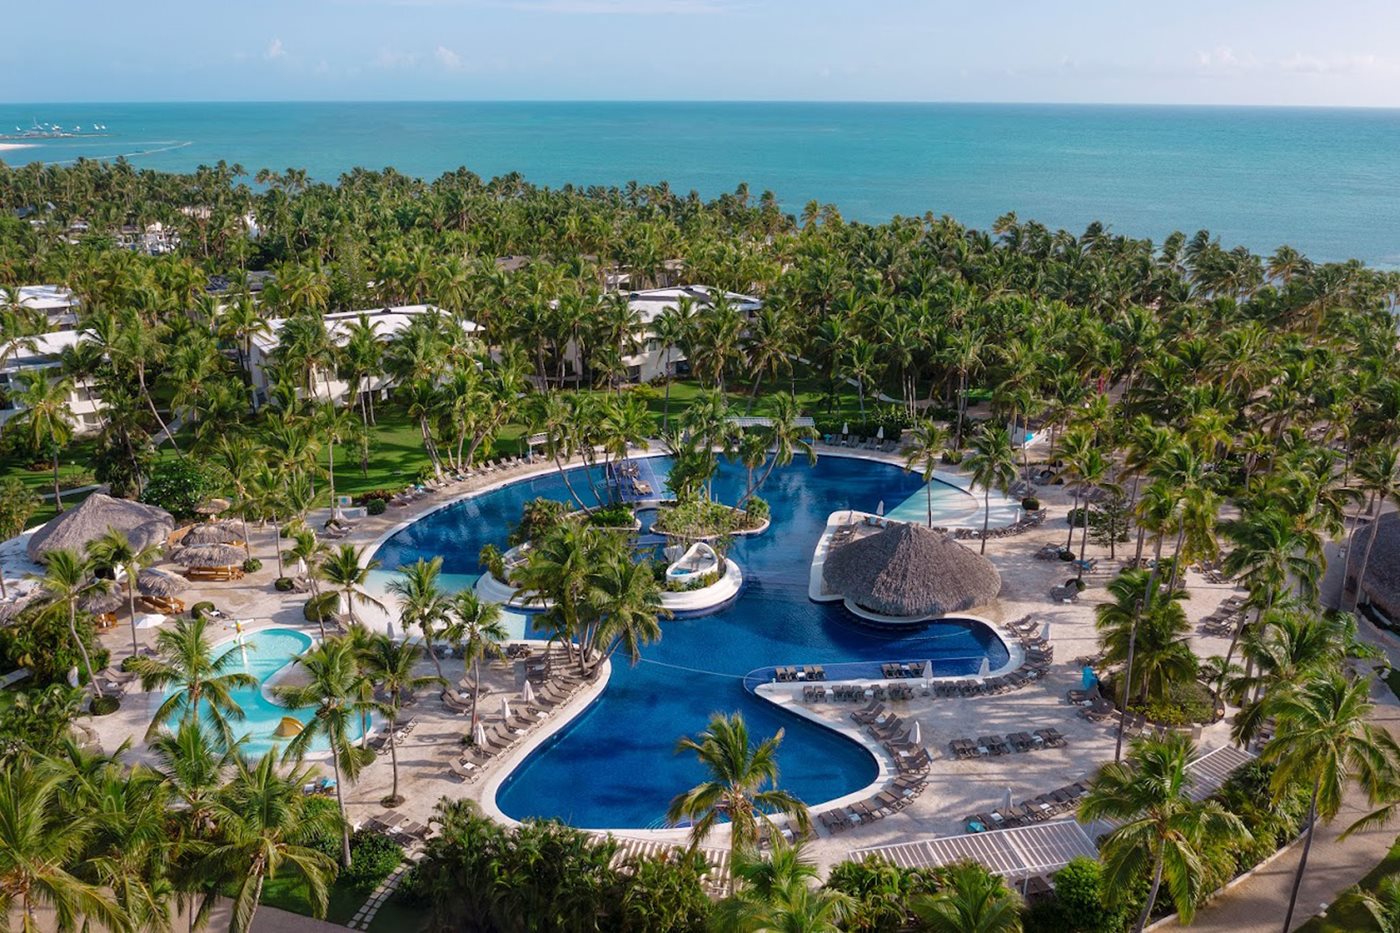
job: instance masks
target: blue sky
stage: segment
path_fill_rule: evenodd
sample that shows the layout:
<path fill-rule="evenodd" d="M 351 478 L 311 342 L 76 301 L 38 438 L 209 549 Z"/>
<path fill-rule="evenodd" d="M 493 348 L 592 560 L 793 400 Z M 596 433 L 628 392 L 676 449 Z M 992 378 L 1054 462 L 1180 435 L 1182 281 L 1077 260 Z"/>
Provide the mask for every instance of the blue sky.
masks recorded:
<path fill-rule="evenodd" d="M 1392 0 L 1180 0 L 1173 4 L 1120 0 L 573 0 L 144 0 L 123 4 L 95 0 L 15 0 L 4 13 L 7 53 L 0 61 L 0 101 L 386 99 L 666 99 L 1018 101 L 1400 106 L 1400 4 Z"/>

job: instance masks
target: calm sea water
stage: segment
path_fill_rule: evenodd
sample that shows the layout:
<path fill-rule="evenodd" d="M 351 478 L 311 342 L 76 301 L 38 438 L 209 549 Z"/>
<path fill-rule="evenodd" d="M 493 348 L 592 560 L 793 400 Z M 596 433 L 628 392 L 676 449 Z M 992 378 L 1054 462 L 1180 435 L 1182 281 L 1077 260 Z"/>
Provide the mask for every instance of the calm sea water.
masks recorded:
<path fill-rule="evenodd" d="M 250 169 L 299 167 L 326 181 L 357 165 L 430 177 L 462 165 L 487 177 L 517 170 L 536 183 L 616 184 L 668 180 L 675 190 L 713 196 L 747 180 L 755 194 L 770 188 L 793 213 L 810 199 L 837 204 L 849 218 L 873 222 L 931 211 L 984 227 L 1005 211 L 1077 231 L 1096 218 L 1125 234 L 1158 240 L 1173 230 L 1209 229 L 1227 242 L 1267 252 L 1285 241 L 1322 260 L 1358 259 L 1400 267 L 1400 110 L 1364 110 L 1020 105 L 724 103 L 259 103 L 251 104 L 0 104 L 0 131 L 40 121 L 109 128 L 106 138 L 53 141 L 0 155 L 12 162 L 126 155 L 138 167 L 179 170 L 224 159 Z"/>

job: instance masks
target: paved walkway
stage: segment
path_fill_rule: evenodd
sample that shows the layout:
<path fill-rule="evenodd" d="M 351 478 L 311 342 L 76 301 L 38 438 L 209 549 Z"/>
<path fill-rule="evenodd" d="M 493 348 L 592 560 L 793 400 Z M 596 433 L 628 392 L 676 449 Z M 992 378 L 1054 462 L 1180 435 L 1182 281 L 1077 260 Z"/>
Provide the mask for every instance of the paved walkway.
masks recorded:
<path fill-rule="evenodd" d="M 1320 826 L 1311 851 L 1292 926 L 1295 930 L 1373 869 L 1386 855 L 1400 833 L 1400 823 L 1359 833 L 1344 840 L 1338 839 L 1344 830 L 1371 809 L 1361 793 L 1353 792 L 1346 797 L 1342 811 L 1332 824 Z M 1233 933 L 1278 931 L 1286 912 L 1287 902 L 1302 850 L 1300 843 L 1266 868 L 1197 912 L 1192 929 Z M 1373 694 L 1376 707 L 1372 720 L 1400 736 L 1400 703 L 1384 684 L 1377 681 Z M 1362 636 L 1385 649 L 1393 664 L 1400 660 L 1400 639 L 1362 622 Z"/>

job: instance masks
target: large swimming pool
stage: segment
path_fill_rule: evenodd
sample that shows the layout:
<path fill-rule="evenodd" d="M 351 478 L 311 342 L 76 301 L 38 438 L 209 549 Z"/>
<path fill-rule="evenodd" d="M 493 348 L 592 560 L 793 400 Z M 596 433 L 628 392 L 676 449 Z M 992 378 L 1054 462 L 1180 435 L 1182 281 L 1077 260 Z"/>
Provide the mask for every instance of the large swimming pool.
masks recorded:
<path fill-rule="evenodd" d="M 862 626 L 838 605 L 812 603 L 807 594 L 811 555 L 831 511 L 848 508 L 873 511 L 879 502 L 899 502 L 923 488 L 920 479 L 893 466 L 853 458 L 825 457 L 814 466 L 801 463 L 776 470 L 760 493 L 772 505 L 773 525 L 761 536 L 737 539 L 729 554 L 744 568 L 745 586 L 737 601 L 716 615 L 663 621 L 663 639 L 647 648 L 635 668 L 618 661 L 603 695 L 585 712 L 528 757 L 509 777 L 496 796 L 501 811 L 514 818 L 553 817 L 584 828 L 643 828 L 660 826 L 670 798 L 704 778 L 692 756 L 672 754 L 677 738 L 701 732 L 712 712 L 742 711 L 755 738 L 787 730 L 779 757 L 784 787 L 813 804 L 849 793 L 874 780 L 876 761 L 855 742 L 750 695 L 743 687 L 743 675 L 764 665 L 931 658 L 939 675 L 975 674 L 984 656 L 994 669 L 1007 661 L 1006 647 L 993 632 L 976 622 L 941 622 L 916 632 L 889 634 Z M 444 558 L 444 572 L 465 581 L 478 574 L 477 553 L 485 542 L 502 544 L 523 503 L 538 496 L 567 499 L 562 480 L 553 472 L 443 508 L 390 537 L 376 555 L 387 569 L 437 554 Z M 744 469 L 726 463 L 715 478 L 716 497 L 732 504 L 744 493 Z M 965 497 L 964 492 L 950 488 L 938 494 Z"/>

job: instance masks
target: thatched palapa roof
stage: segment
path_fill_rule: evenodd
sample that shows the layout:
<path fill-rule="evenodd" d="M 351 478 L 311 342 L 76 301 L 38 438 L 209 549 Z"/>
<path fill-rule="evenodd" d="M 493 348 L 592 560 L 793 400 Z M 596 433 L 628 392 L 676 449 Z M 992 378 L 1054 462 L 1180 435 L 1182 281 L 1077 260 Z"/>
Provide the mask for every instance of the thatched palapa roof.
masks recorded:
<path fill-rule="evenodd" d="M 137 587 L 142 594 L 150 596 L 167 597 L 175 595 L 187 588 L 188 584 L 184 578 L 168 571 L 152 568 L 148 568 L 140 571 L 137 578 Z"/>
<path fill-rule="evenodd" d="M 228 524 L 223 522 L 208 522 L 191 526 L 180 539 L 180 543 L 184 546 L 198 546 L 218 544 L 231 544 L 243 541 L 240 533 Z"/>
<path fill-rule="evenodd" d="M 1369 544 L 1370 550 L 1359 594 L 1364 602 L 1368 600 L 1393 621 L 1400 621 L 1400 513 L 1390 512 L 1381 515 L 1375 520 L 1357 529 L 1353 535 L 1348 560 L 1347 592 L 1355 592 L 1357 581 Z M 1369 543 L 1375 536 L 1374 544 Z"/>
<path fill-rule="evenodd" d="M 27 546 L 27 554 L 33 560 L 40 561 L 50 550 L 67 549 L 82 553 L 87 544 L 113 529 L 124 532 L 135 548 L 141 548 L 162 543 L 174 529 L 174 520 L 168 512 L 157 507 L 129 500 L 116 498 L 100 493 L 93 493 L 79 505 L 64 512 L 33 533 Z"/>
<path fill-rule="evenodd" d="M 180 548 L 172 557 L 173 561 L 185 567 L 229 567 L 241 564 L 245 556 L 243 549 L 224 544 L 212 544 Z"/>
<path fill-rule="evenodd" d="M 822 569 L 826 588 L 873 612 L 890 617 L 917 618 L 941 616 L 988 603 L 1000 593 L 1000 575 L 989 561 L 941 533 L 918 525 L 892 522 L 883 530 L 841 546 L 828 556 Z"/>

